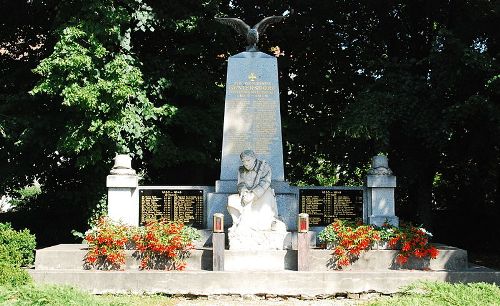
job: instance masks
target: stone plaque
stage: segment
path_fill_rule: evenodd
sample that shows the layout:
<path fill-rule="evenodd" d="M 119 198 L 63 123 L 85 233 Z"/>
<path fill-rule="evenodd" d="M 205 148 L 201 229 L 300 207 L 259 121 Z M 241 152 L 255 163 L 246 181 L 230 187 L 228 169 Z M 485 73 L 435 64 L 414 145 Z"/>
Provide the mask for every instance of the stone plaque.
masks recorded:
<path fill-rule="evenodd" d="M 326 226 L 338 219 L 353 221 L 358 218 L 362 218 L 363 200 L 363 190 L 342 190 L 320 189 L 299 189 L 299 207 L 300 213 L 305 213 L 309 214 L 309 218 L 310 226 Z"/>
<path fill-rule="evenodd" d="M 253 150 L 259 158 L 266 160 L 272 166 L 273 180 L 284 181 L 282 140 L 277 61 L 276 57 L 260 52 L 242 52 L 229 58 L 226 88 L 223 141 L 221 167 L 221 180 L 237 180 L 237 170 L 240 165 L 239 153 L 247 149 Z"/>
<path fill-rule="evenodd" d="M 158 189 L 141 189 L 139 192 L 139 224 L 143 225 L 149 220 L 164 218 L 173 221 L 179 221 L 193 226 L 197 228 L 203 227 L 204 215 L 203 216 L 204 207 L 203 190 L 190 190 Z"/>

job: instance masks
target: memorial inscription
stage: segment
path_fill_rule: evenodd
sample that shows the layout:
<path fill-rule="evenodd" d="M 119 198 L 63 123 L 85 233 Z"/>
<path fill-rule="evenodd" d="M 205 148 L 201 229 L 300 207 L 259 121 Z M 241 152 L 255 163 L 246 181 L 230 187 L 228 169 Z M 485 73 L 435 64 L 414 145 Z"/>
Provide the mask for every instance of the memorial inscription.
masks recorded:
<path fill-rule="evenodd" d="M 260 52 L 243 52 L 229 57 L 226 89 L 221 166 L 221 181 L 230 180 L 236 180 L 234 169 L 240 166 L 239 154 L 245 150 L 250 149 L 273 167 L 273 180 L 284 181 L 283 157 L 279 92 L 277 61 L 276 57 Z"/>
<path fill-rule="evenodd" d="M 311 226 L 326 226 L 338 219 L 354 221 L 357 218 L 362 218 L 363 194 L 363 190 L 342 190 L 320 189 L 299 189 L 299 207 L 300 213 L 305 213 L 309 214 L 309 221 Z"/>
<path fill-rule="evenodd" d="M 277 139 L 277 133 L 278 129 L 277 124 L 279 110 L 276 108 L 280 106 L 273 102 L 273 98 L 278 94 L 277 89 L 272 82 L 262 81 L 254 81 L 257 77 L 251 72 L 248 77 L 249 81 L 236 81 L 228 85 L 227 94 L 226 110 L 227 114 L 231 118 L 237 118 L 241 124 L 240 128 L 241 132 L 237 132 L 238 128 L 234 126 L 236 133 L 229 133 L 226 140 L 233 145 L 227 151 L 228 154 L 238 154 L 244 150 L 249 148 L 253 148 L 257 154 L 269 154 L 271 143 Z M 254 134 L 244 132 L 248 130 L 253 130 Z M 251 119 L 252 118 L 258 118 L 258 123 Z M 253 116 L 248 115 L 253 114 Z"/>
<path fill-rule="evenodd" d="M 143 225 L 150 220 L 157 220 L 163 218 L 172 221 L 179 221 L 186 224 L 190 224 L 197 228 L 203 227 L 204 214 L 203 201 L 203 190 L 180 190 L 144 189 L 139 190 L 139 224 Z"/>

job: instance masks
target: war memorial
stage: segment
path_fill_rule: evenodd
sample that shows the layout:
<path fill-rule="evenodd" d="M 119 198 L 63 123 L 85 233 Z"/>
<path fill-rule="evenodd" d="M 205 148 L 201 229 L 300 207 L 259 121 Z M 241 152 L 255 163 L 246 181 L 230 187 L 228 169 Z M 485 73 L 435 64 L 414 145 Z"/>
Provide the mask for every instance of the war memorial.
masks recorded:
<path fill-rule="evenodd" d="M 258 51 L 258 38 L 270 24 L 282 21 L 285 17 L 273 16 L 264 19 L 252 28 L 236 18 L 220 18 L 220 22 L 233 27 L 247 38 L 247 50 L 228 58 L 220 179 L 211 186 L 141 186 L 129 155 L 116 155 L 114 166 L 106 180 L 108 191 L 108 215 L 112 220 L 132 226 L 141 226 L 149 220 L 163 218 L 188 224 L 196 228 L 200 235 L 183 271 L 140 270 L 132 250 L 127 250 L 124 271 L 100 271 L 84 269 L 83 260 L 87 251 L 85 244 L 65 244 L 37 250 L 35 268 L 31 273 L 36 282 L 70 284 L 95 293 L 161 292 L 171 294 L 211 295 L 216 294 L 250 294 L 303 295 L 311 296 L 369 292 L 390 293 L 397 292 L 400 287 L 419 280 L 434 280 L 452 282 L 499 282 L 499 272 L 468 264 L 467 251 L 449 246 L 436 244 L 439 254 L 434 260 L 414 258 L 403 269 L 395 264 L 397 250 L 376 246 L 360 255 L 357 261 L 339 271 L 332 263 L 332 251 L 319 246 L 318 233 L 337 219 L 353 221 L 359 219 L 365 223 L 381 227 L 384 223 L 397 227 L 400 221 L 396 215 L 394 193 L 397 182 L 385 155 L 372 157 L 372 167 L 366 177 L 364 186 L 317 186 L 299 187 L 290 185 L 285 179 L 278 79 L 278 63 L 276 57 Z"/>

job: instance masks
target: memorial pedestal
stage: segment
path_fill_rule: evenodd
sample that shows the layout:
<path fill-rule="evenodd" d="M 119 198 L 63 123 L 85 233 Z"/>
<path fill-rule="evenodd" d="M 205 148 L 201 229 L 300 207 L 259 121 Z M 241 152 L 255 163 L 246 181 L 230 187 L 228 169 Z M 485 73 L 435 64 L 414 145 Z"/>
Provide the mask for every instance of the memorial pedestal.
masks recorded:
<path fill-rule="evenodd" d="M 374 156 L 372 162 L 372 168 L 366 178 L 367 199 L 366 212 L 368 223 L 378 226 L 383 225 L 386 221 L 396 227 L 399 225 L 399 220 L 395 213 L 395 203 L 394 192 L 396 185 L 396 178 L 388 167 L 388 161 L 386 156 Z"/>
<path fill-rule="evenodd" d="M 108 201 L 108 215 L 111 220 L 134 226 L 138 226 L 139 218 L 139 211 L 137 187 L 138 187 L 138 177 L 134 175 L 107 175 Z"/>
<path fill-rule="evenodd" d="M 286 237 L 289 233 L 285 231 L 252 231 L 254 230 L 242 231 L 240 230 L 236 233 L 234 229 L 230 228 L 228 232 L 229 242 L 229 249 L 232 250 L 281 250 L 285 249 Z"/>

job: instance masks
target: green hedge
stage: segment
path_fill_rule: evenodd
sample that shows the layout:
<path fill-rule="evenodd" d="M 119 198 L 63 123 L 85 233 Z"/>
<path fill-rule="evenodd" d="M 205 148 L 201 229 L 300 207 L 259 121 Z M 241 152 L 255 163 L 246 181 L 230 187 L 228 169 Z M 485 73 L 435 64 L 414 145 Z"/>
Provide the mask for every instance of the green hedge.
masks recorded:
<path fill-rule="evenodd" d="M 10 223 L 0 223 L 0 264 L 6 264 L 15 267 L 28 266 L 34 263 L 34 252 L 36 245 L 35 235 L 30 234 L 29 230 L 25 229 L 21 231 L 17 231 L 12 228 Z"/>

